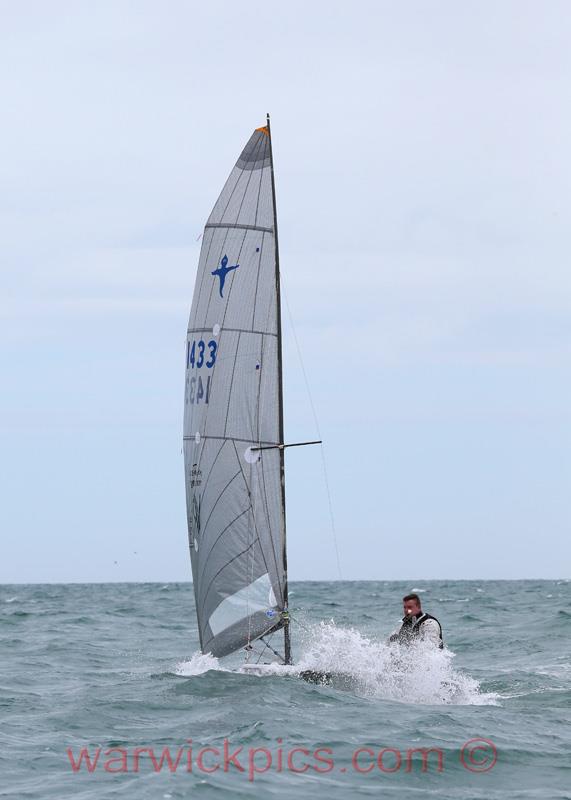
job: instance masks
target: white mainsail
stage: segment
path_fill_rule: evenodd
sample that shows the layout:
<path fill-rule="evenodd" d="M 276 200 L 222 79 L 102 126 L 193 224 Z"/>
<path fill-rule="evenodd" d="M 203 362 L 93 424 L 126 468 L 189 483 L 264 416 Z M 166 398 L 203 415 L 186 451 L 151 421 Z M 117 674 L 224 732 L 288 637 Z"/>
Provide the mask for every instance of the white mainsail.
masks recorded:
<path fill-rule="evenodd" d="M 256 130 L 245 146 L 220 195 L 205 226 L 187 334 L 184 421 L 184 456 L 188 530 L 201 650 L 220 657 L 246 646 L 284 621 L 287 628 L 287 591 L 283 462 L 283 425 L 281 387 L 281 336 L 275 210 L 270 132 L 269 125 Z M 285 660 L 289 662 L 289 638 L 287 634 Z"/>

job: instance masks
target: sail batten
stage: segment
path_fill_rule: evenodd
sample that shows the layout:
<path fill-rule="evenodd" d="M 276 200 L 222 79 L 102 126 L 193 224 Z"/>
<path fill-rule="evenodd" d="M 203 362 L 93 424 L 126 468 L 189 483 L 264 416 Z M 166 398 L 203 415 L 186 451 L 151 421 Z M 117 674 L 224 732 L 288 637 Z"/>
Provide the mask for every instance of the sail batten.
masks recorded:
<path fill-rule="evenodd" d="M 265 127 L 252 133 L 224 186 L 205 225 L 187 334 L 183 445 L 184 449 L 188 531 L 201 649 L 220 657 L 249 644 L 276 626 L 286 606 L 286 578 L 283 554 L 285 535 L 281 454 L 277 448 L 261 452 L 256 448 L 281 444 L 279 298 L 276 277 L 276 232 L 269 132 Z"/>
<path fill-rule="evenodd" d="M 226 332 L 230 331 L 242 333 L 253 333 L 258 334 L 264 336 L 277 336 L 277 333 L 272 331 L 265 331 L 252 329 L 225 327 Z M 206 332 L 210 332 L 210 328 L 202 327 L 195 328 L 189 329 L 188 328 L 187 333 Z"/>
<path fill-rule="evenodd" d="M 234 229 L 249 230 L 253 230 L 262 232 L 273 233 L 273 228 L 265 227 L 254 225 L 237 224 L 221 223 L 208 223 L 205 225 L 205 229 L 220 228 Z"/>

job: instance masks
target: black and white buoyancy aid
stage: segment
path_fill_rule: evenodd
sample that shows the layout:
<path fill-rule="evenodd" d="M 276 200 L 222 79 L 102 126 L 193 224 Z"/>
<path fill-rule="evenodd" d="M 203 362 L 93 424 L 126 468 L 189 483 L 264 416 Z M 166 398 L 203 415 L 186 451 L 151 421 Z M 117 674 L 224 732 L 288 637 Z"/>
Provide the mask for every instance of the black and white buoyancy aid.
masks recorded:
<path fill-rule="evenodd" d="M 402 621 L 402 625 L 396 637 L 395 638 L 401 643 L 409 644 L 420 636 L 422 625 L 428 620 L 433 620 L 437 623 L 439 630 L 439 648 L 442 649 L 444 648 L 441 625 L 437 618 L 423 611 L 418 617 L 409 616 L 405 616 Z"/>

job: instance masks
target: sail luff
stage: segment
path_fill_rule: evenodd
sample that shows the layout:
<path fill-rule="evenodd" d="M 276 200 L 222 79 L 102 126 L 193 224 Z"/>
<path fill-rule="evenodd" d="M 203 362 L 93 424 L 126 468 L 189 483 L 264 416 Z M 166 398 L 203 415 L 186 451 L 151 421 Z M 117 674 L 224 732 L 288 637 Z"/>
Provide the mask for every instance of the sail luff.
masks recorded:
<path fill-rule="evenodd" d="M 267 114 L 267 125 L 269 142 L 270 164 L 274 221 L 275 263 L 275 271 L 277 306 L 278 358 L 279 432 L 280 444 L 285 443 L 283 404 L 282 330 L 281 315 L 281 286 L 279 262 L 279 249 L 275 181 L 270 119 L 271 115 Z M 280 489 L 282 509 L 283 527 L 282 535 L 283 539 L 282 548 L 282 555 L 284 574 L 284 609 L 286 613 L 283 617 L 284 629 L 284 659 L 286 664 L 291 664 L 291 642 L 288 609 L 287 549 L 286 540 L 285 470 L 285 454 L 282 447 L 279 451 L 280 465 Z"/>

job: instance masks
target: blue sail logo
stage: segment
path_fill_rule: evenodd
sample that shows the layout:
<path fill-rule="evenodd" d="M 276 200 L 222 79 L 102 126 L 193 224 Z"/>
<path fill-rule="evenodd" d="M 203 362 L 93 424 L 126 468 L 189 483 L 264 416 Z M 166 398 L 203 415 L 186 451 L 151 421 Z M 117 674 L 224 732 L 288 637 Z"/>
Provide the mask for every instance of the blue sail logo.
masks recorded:
<path fill-rule="evenodd" d="M 220 266 L 215 270 L 211 272 L 211 275 L 218 276 L 220 280 L 219 289 L 219 293 L 221 298 L 223 298 L 223 290 L 227 274 L 231 271 L 236 269 L 240 266 L 238 264 L 228 267 L 228 259 L 227 255 L 224 255 L 220 262 Z"/>

